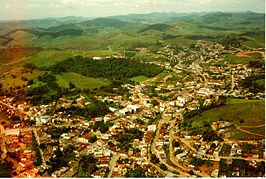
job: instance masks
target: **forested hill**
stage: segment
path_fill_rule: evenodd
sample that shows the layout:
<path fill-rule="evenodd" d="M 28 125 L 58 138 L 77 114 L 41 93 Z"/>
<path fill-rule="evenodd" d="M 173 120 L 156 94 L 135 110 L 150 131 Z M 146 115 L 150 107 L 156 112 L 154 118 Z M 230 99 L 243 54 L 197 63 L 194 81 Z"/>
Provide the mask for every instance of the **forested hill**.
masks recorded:
<path fill-rule="evenodd" d="M 153 77 L 162 72 L 164 70 L 158 66 L 153 64 L 149 64 L 141 63 L 138 61 L 127 59 L 119 59 L 113 58 L 115 59 L 92 60 L 91 58 L 87 58 L 79 56 L 74 57 L 66 59 L 66 60 L 58 63 L 45 70 L 53 71 L 57 73 L 66 72 L 74 72 L 82 75 L 96 78 L 117 79 L 125 79 L 140 75 L 143 75 L 149 77 Z"/>

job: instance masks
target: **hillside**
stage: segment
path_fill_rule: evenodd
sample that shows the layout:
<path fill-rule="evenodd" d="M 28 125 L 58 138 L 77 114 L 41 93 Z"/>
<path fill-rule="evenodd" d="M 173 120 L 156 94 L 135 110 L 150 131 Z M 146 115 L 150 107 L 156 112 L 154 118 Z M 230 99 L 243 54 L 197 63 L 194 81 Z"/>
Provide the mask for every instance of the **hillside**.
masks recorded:
<path fill-rule="evenodd" d="M 31 57 L 38 53 L 41 49 L 42 48 L 28 47 L 14 47 L 12 48 L 8 48 L 0 49 L 0 64 L 5 64 L 18 60 L 22 58 L 26 58 Z"/>
<path fill-rule="evenodd" d="M 189 46 L 197 40 L 208 40 L 221 41 L 228 36 L 238 37 L 245 36 L 246 40 L 245 45 L 252 47 L 264 47 L 264 23 L 265 14 L 248 12 L 235 13 L 212 12 L 214 13 L 161 13 L 139 14 L 134 14 L 123 16 L 116 16 L 105 18 L 98 18 L 90 20 L 85 20 L 81 18 L 70 17 L 63 19 L 47 19 L 47 21 L 60 21 L 57 26 L 52 25 L 48 25 L 43 28 L 36 28 L 37 24 L 31 28 L 20 28 L 11 30 L 0 37 L 0 43 L 2 47 L 9 47 L 14 45 L 48 47 L 54 47 L 62 49 L 93 50 L 106 50 L 110 48 L 114 50 L 130 50 L 139 47 L 144 47 L 153 46 L 160 39 L 166 40 L 166 43 L 178 46 Z M 30 27 L 28 21 L 23 27 Z M 45 24 L 45 20 L 40 20 L 40 23 Z M 39 25 L 39 27 L 44 27 L 44 25 Z M 9 22 L 11 26 L 13 22 Z"/>

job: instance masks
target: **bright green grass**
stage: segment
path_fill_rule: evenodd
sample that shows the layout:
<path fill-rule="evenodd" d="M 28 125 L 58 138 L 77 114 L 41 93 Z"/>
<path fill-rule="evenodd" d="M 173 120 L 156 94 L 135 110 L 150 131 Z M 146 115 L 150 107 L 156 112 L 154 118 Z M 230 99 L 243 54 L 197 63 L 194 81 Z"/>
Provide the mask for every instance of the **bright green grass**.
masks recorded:
<path fill-rule="evenodd" d="M 70 72 L 68 73 L 63 73 L 59 75 L 56 75 L 57 81 L 57 82 L 59 85 L 59 86 L 68 88 L 69 86 L 69 82 L 73 83 L 76 87 L 83 89 L 88 88 L 92 89 L 107 85 L 107 80 L 101 79 L 97 79 L 83 76 L 75 73 Z"/>
<path fill-rule="evenodd" d="M 237 125 L 248 125 L 252 126 L 259 125 L 265 123 L 265 101 L 257 101 L 255 102 L 247 102 L 239 103 L 227 104 L 223 106 L 215 108 L 202 112 L 201 115 L 198 115 L 190 119 L 189 120 L 189 121 L 193 121 L 193 123 L 197 123 L 203 121 L 209 121 L 211 122 L 221 120 L 221 119 L 230 121 Z M 240 124 L 240 119 L 244 119 L 244 122 Z"/>
<path fill-rule="evenodd" d="M 253 128 L 241 127 L 241 129 L 256 133 L 260 134 L 265 135 L 265 127 L 264 126 L 262 127 L 255 127 Z"/>
<path fill-rule="evenodd" d="M 67 51 L 49 50 L 45 50 L 38 53 L 38 54 L 28 60 L 28 63 L 32 63 L 39 67 L 48 66 L 50 66 L 56 63 L 57 62 L 62 61 L 74 55 L 72 53 Z"/>
<path fill-rule="evenodd" d="M 130 80 L 137 82 L 141 82 L 149 79 L 150 78 L 142 75 L 140 75 L 138 76 L 132 77 Z"/>

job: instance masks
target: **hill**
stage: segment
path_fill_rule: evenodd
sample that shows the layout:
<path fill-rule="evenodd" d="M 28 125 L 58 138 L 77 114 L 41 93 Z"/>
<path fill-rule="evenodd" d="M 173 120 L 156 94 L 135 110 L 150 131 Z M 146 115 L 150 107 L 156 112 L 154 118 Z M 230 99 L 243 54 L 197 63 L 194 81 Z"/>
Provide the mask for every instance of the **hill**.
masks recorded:
<path fill-rule="evenodd" d="M 97 18 L 90 20 L 86 20 L 82 18 L 69 17 L 64 19 L 45 19 L 49 21 L 53 20 L 55 22 L 60 21 L 57 26 L 52 25 L 48 25 L 44 28 L 36 28 L 36 26 L 42 27 L 41 22 L 45 23 L 44 19 L 30 28 L 21 28 L 23 27 L 30 27 L 28 21 L 24 25 L 16 26 L 20 28 L 11 30 L 0 37 L 0 44 L 4 47 L 9 47 L 15 45 L 22 45 L 44 47 L 53 47 L 63 49 L 92 50 L 105 50 L 109 49 L 118 50 L 131 50 L 138 47 L 149 47 L 154 46 L 159 39 L 164 39 L 166 43 L 178 46 L 189 46 L 197 40 L 210 40 L 222 42 L 227 37 L 246 38 L 244 44 L 251 47 L 264 47 L 264 24 L 265 14 L 248 12 L 234 13 L 214 12 L 212 13 L 161 13 L 139 14 L 134 14 L 123 16 L 116 16 L 104 18 Z M 12 26 L 13 22 L 8 22 Z"/>
<path fill-rule="evenodd" d="M 165 24 L 153 24 L 155 25 L 150 25 L 146 27 L 145 28 L 138 31 L 138 33 L 140 33 L 150 30 L 155 30 L 159 31 L 164 32 L 170 29 L 171 28 L 173 28 L 169 25 Z"/>
<path fill-rule="evenodd" d="M 8 48 L 0 49 L 0 64 L 7 64 L 23 58 L 26 58 L 31 57 L 35 55 L 42 50 L 40 49 L 42 48 L 30 47 L 14 47 L 12 48 Z"/>

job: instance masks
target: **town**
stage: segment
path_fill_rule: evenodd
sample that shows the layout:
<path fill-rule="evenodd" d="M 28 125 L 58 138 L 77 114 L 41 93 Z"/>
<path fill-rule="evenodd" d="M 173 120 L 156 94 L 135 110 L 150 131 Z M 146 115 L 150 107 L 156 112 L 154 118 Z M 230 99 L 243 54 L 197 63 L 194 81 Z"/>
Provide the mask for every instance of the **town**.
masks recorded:
<path fill-rule="evenodd" d="M 62 98 L 47 105 L 34 106 L 25 101 L 16 101 L 14 97 L 0 96 L 0 110 L 8 117 L 1 122 L 0 129 L 1 159 L 12 164 L 12 176 L 21 178 L 44 177 L 90 177 L 99 178 L 106 177 L 110 178 L 127 177 L 265 177 L 265 135 L 258 132 L 256 128 L 264 127 L 264 122 L 253 126 L 244 117 L 240 117 L 234 121 L 227 119 L 227 114 L 222 114 L 218 121 L 216 116 L 205 112 L 219 108 L 226 108 L 227 104 L 231 108 L 241 100 L 249 101 L 252 109 L 257 109 L 265 99 L 264 91 L 254 86 L 248 90 L 243 88 L 243 80 L 262 75 L 265 73 L 264 65 L 252 64 L 234 63 L 226 58 L 231 55 L 241 56 L 256 55 L 265 58 L 264 49 L 257 49 L 228 46 L 215 42 L 200 40 L 193 46 L 178 49 L 167 44 L 153 56 L 154 61 L 147 61 L 143 59 L 141 63 L 154 64 L 162 68 L 163 72 L 152 78 L 133 84 L 124 84 L 120 87 L 129 93 L 115 96 L 93 94 L 93 99 L 110 105 L 109 113 L 103 116 L 88 119 L 78 115 L 72 115 L 60 109 L 69 109 L 73 106 L 83 108 L 91 103 L 87 94 L 81 93 Z M 145 48 L 138 48 L 133 52 L 148 56 L 152 54 Z M 111 57 L 105 56 L 103 57 L 94 57 L 93 61 Z M 125 58 L 129 52 L 125 52 L 122 56 L 116 56 L 116 58 Z M 158 60 L 166 57 L 166 62 Z M 241 135 L 250 137 L 237 138 Z"/>

